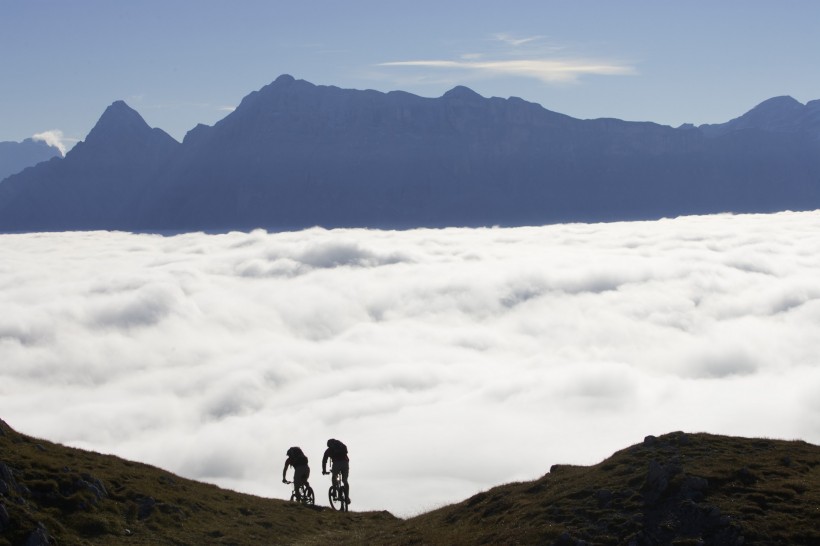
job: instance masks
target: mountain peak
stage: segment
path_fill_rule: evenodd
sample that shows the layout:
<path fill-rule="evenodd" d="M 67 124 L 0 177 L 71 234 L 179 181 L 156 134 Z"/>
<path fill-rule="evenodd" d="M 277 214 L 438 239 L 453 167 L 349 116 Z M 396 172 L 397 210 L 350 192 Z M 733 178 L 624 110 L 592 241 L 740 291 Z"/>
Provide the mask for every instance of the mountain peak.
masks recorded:
<path fill-rule="evenodd" d="M 275 79 L 273 83 L 277 83 L 282 84 L 287 83 L 291 83 L 295 81 L 295 79 L 292 75 L 288 74 L 282 74 Z"/>
<path fill-rule="evenodd" d="M 128 121 L 132 123 L 144 124 L 145 122 L 139 113 L 122 100 L 117 100 L 107 107 L 100 118 L 99 122 L 115 120 L 118 121 Z"/>
<path fill-rule="evenodd" d="M 465 86 L 459 85 L 446 92 L 443 96 L 443 98 L 451 99 L 466 100 L 470 100 L 483 99 L 482 96 L 471 89 Z"/>
<path fill-rule="evenodd" d="M 107 107 L 98 121 L 89 133 L 85 142 L 91 142 L 109 140 L 125 133 L 132 134 L 144 133 L 151 130 L 140 114 L 130 107 L 123 100 L 117 100 Z"/>
<path fill-rule="evenodd" d="M 756 110 L 760 108 L 802 108 L 803 104 L 792 97 L 788 95 L 782 95 L 765 100 L 752 109 Z"/>
<path fill-rule="evenodd" d="M 723 124 L 703 125 L 699 127 L 709 136 L 719 136 L 733 131 L 753 129 L 776 132 L 797 132 L 803 129 L 806 115 L 808 110 L 806 106 L 790 96 L 785 95 L 771 98 L 764 101 L 742 115 Z"/>

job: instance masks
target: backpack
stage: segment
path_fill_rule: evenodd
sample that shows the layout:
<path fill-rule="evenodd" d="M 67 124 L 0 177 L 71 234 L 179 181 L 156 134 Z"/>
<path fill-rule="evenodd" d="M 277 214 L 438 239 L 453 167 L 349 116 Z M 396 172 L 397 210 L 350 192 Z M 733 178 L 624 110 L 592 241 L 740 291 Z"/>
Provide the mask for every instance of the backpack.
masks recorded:
<path fill-rule="evenodd" d="M 293 466 L 300 466 L 308 464 L 308 459 L 299 447 L 292 447 L 288 449 L 287 454 Z"/>
<path fill-rule="evenodd" d="M 348 451 L 346 445 L 339 440 L 331 439 L 329 443 L 328 447 L 330 451 L 331 458 L 336 459 L 346 459 Z"/>

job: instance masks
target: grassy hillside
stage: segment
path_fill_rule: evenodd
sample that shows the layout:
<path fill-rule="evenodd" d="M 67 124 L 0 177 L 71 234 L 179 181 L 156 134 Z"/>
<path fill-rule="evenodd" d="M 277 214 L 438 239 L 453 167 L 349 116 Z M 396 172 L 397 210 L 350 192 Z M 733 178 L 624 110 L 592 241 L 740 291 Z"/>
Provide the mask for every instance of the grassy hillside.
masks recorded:
<path fill-rule="evenodd" d="M 21 435 L 0 420 L 0 545 L 33 544 L 192 544 L 329 544 L 636 544 L 820 544 L 820 447 L 797 441 L 791 442 L 678 433 L 648 438 L 591 467 L 557 465 L 537 481 L 502 485 L 455 504 L 403 521 L 386 512 L 338 513 L 324 507 L 308 508 L 287 502 L 237 493 L 182 478 L 150 466 L 59 445 Z"/>

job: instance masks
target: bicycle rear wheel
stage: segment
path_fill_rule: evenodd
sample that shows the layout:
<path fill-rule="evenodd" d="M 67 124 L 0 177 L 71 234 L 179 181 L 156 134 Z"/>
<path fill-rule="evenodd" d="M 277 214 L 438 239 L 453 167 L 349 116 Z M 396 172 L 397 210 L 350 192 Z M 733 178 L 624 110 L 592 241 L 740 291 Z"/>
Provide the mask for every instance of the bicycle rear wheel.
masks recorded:
<path fill-rule="evenodd" d="M 315 498 L 313 488 L 309 485 L 303 485 L 300 490 L 302 498 L 302 503 L 308 506 L 313 506 L 315 503 Z"/>

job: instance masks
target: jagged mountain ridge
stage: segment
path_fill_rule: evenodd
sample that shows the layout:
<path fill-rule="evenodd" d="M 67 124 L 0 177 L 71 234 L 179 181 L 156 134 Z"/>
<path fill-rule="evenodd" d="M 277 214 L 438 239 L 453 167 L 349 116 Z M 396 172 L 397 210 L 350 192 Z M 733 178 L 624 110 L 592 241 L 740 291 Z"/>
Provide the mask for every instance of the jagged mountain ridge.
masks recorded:
<path fill-rule="evenodd" d="M 517 98 L 485 98 L 465 87 L 457 87 L 438 98 L 424 98 L 400 91 L 386 93 L 315 85 L 286 75 L 244 98 L 236 109 L 213 126 L 197 125 L 179 144 L 159 129 L 150 129 L 136 112 L 120 101 L 111 105 L 84 143 L 78 144 L 63 161 L 27 171 L 0 185 L 0 231 L 83 229 L 177 230 L 294 229 L 317 225 L 391 228 L 543 224 L 557 222 L 644 219 L 719 212 L 768 212 L 787 209 L 805 210 L 820 207 L 820 156 L 818 149 L 817 100 L 805 105 L 786 97 L 768 100 L 741 117 L 721 125 L 673 128 L 652 123 L 610 119 L 578 120 Z"/>

